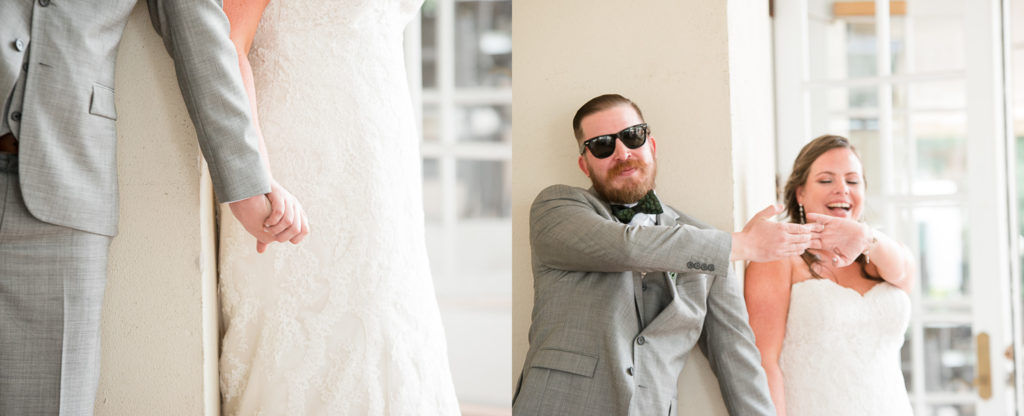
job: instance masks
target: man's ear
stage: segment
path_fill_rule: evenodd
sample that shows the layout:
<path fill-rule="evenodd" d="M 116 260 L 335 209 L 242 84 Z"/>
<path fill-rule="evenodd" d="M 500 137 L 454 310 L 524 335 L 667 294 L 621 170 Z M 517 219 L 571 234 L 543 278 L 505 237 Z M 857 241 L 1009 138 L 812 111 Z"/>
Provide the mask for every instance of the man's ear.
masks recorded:
<path fill-rule="evenodd" d="M 656 154 L 656 142 L 654 137 L 653 136 L 649 136 L 648 139 L 650 142 L 652 156 Z"/>
<path fill-rule="evenodd" d="M 590 173 L 586 162 L 584 158 L 584 155 L 580 155 L 578 159 L 578 165 L 580 169 L 588 178 L 590 177 Z"/>

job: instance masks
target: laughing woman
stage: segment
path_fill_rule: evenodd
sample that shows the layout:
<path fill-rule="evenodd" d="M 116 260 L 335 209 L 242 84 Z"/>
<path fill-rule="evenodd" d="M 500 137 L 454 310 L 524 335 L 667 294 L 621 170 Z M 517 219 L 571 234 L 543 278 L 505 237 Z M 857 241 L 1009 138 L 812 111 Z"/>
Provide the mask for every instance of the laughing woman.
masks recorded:
<path fill-rule="evenodd" d="M 860 222 L 864 204 L 865 181 L 859 156 L 846 138 L 827 135 L 813 140 L 802 149 L 795 162 L 784 192 L 787 213 L 792 223 L 819 222 L 826 224 L 821 236 L 824 247 L 839 245 L 834 251 L 808 249 L 802 255 L 769 263 L 751 263 L 746 272 L 745 294 L 751 324 L 767 375 L 773 400 L 779 415 L 908 415 L 912 413 L 899 363 L 899 353 L 910 316 L 909 293 L 916 279 L 911 253 L 900 243 Z"/>

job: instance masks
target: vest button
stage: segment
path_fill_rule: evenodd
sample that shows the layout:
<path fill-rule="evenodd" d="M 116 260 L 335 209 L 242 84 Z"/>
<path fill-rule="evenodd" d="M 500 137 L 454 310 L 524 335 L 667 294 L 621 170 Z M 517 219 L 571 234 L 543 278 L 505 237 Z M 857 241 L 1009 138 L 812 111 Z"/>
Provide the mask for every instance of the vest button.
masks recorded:
<path fill-rule="evenodd" d="M 20 121 L 22 117 L 22 113 L 17 111 L 15 111 L 11 113 L 10 117 L 12 121 L 16 122 L 20 122 Z"/>
<path fill-rule="evenodd" d="M 40 6 L 45 7 L 46 7 L 50 5 L 50 0 L 39 0 L 38 2 Z"/>

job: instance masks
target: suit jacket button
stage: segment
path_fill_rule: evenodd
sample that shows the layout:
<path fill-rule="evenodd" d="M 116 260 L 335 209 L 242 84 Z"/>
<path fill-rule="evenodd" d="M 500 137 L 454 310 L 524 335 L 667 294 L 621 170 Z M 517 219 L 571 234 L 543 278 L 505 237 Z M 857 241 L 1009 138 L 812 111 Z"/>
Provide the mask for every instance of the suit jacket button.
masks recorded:
<path fill-rule="evenodd" d="M 633 367 L 630 367 L 626 369 L 626 373 L 630 376 L 633 376 L 634 372 Z"/>
<path fill-rule="evenodd" d="M 46 7 L 50 5 L 50 0 L 39 0 L 38 2 L 40 6 L 45 7 Z"/>
<path fill-rule="evenodd" d="M 710 265 L 709 266 L 708 271 L 714 272 L 715 270 L 715 268 L 713 264 L 712 264 Z"/>
<path fill-rule="evenodd" d="M 687 262 L 687 268 L 692 269 L 694 268 L 694 263 L 692 262 Z"/>
<path fill-rule="evenodd" d="M 20 39 L 16 39 L 13 44 L 14 47 L 16 51 L 20 52 L 24 51 L 25 47 L 26 46 L 24 41 Z"/>
<path fill-rule="evenodd" d="M 638 345 L 642 345 L 646 343 L 645 337 L 641 335 L 636 340 L 636 341 Z"/>
<path fill-rule="evenodd" d="M 11 113 L 10 117 L 12 121 L 16 122 L 20 122 L 20 121 L 22 117 L 22 113 L 17 111 L 15 111 Z"/>

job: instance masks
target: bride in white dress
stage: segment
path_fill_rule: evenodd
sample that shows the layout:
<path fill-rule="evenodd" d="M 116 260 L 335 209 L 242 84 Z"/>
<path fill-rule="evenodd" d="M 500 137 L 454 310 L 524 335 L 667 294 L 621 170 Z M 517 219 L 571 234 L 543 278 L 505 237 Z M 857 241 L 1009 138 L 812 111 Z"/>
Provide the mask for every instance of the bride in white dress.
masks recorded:
<path fill-rule="evenodd" d="M 275 246 L 257 255 L 241 226 L 227 220 L 221 231 L 221 295 L 224 329 L 219 371 L 224 415 L 444 415 L 459 414 L 447 360 L 446 345 L 425 248 L 418 135 L 406 79 L 403 52 L 403 29 L 417 11 L 421 0 L 341 0 L 297 1 L 225 0 L 225 8 L 232 23 L 232 37 L 241 52 L 243 79 L 254 80 L 259 117 L 275 179 L 285 184 L 302 202 L 315 231 L 299 247 Z M 251 78 L 245 53 L 252 39 Z"/>
<path fill-rule="evenodd" d="M 838 415 L 861 416 L 900 416 L 913 414 L 900 367 L 900 351 L 910 316 L 909 291 L 916 280 L 911 253 L 900 243 L 858 221 L 863 208 L 865 182 L 859 157 L 847 139 L 837 136 L 822 136 L 805 145 L 796 160 L 785 190 L 787 212 L 792 222 L 822 222 L 826 228 L 820 235 L 822 247 L 838 247 L 834 253 L 810 248 L 803 255 L 768 263 L 751 263 L 746 272 L 745 293 L 751 324 L 767 375 L 772 397 L 779 415 L 798 416 Z"/>

